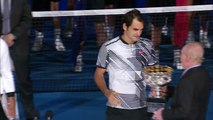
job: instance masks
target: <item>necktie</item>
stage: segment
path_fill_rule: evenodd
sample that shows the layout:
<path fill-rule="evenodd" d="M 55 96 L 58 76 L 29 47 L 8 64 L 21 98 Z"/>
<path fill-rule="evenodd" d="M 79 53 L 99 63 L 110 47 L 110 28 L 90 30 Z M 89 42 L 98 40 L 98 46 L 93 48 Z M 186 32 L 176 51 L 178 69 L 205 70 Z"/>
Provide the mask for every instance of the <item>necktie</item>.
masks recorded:
<path fill-rule="evenodd" d="M 9 33 L 10 31 L 10 9 L 8 8 L 10 8 L 9 4 L 9 0 L 4 0 L 3 3 L 3 28 L 2 33 L 5 34 Z"/>

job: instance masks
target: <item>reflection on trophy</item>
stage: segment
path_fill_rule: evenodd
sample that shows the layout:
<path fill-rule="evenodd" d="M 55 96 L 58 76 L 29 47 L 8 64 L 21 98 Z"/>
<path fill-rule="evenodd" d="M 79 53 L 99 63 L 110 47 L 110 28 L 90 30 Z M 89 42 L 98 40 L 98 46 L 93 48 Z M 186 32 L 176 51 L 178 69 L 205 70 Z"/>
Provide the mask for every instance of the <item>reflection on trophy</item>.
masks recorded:
<path fill-rule="evenodd" d="M 151 66 L 145 67 L 143 72 L 142 73 L 145 79 L 146 84 L 152 88 L 150 89 L 155 91 L 155 95 L 147 98 L 147 102 L 148 112 L 153 112 L 159 108 L 166 106 L 165 105 L 165 97 L 160 94 L 160 87 L 166 86 L 171 80 L 172 73 L 173 69 L 172 68 L 168 66 L 157 65 L 155 66 Z"/>

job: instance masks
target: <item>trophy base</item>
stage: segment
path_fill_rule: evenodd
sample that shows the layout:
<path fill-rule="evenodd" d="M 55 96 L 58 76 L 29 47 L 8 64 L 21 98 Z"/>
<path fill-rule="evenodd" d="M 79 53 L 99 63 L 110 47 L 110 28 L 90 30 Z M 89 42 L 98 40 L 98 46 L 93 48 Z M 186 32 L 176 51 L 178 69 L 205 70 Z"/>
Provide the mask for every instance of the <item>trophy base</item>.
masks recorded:
<path fill-rule="evenodd" d="M 148 113 L 152 113 L 160 108 L 164 107 L 162 108 L 164 108 L 166 103 L 166 100 L 162 98 L 147 98 L 147 111 Z"/>

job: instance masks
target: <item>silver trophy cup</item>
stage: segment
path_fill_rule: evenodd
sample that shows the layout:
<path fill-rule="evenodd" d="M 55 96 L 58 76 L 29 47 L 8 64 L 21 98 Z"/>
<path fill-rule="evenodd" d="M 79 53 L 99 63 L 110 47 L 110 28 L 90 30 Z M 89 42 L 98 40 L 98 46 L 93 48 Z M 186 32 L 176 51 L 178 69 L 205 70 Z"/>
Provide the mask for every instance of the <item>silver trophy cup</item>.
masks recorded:
<path fill-rule="evenodd" d="M 151 66 L 145 67 L 142 73 L 145 79 L 146 84 L 149 86 L 150 86 L 152 92 L 154 91 L 155 94 L 147 98 L 147 110 L 152 113 L 158 109 L 165 106 L 166 100 L 165 101 L 165 96 L 161 95 L 161 93 L 160 88 L 167 85 L 171 80 L 172 74 L 173 69 L 172 68 L 168 66 L 157 65 L 155 66 Z"/>

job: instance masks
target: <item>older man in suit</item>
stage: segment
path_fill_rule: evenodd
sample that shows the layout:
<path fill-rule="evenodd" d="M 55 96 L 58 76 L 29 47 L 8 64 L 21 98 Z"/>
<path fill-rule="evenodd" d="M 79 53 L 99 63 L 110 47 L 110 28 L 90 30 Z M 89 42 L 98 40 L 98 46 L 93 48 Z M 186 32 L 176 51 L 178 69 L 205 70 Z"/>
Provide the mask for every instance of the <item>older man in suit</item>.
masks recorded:
<path fill-rule="evenodd" d="M 182 49 L 181 52 L 181 63 L 185 70 L 182 75 L 180 79 L 180 81 L 175 90 L 172 102 L 171 107 L 170 109 L 165 108 L 161 108 L 155 112 L 154 113 L 153 119 L 158 120 L 205 120 L 205 119 L 208 103 L 209 98 L 211 90 L 211 80 L 210 76 L 205 68 L 201 65 L 203 60 L 204 52 L 204 50 L 201 44 L 197 42 L 187 43 Z"/>
<path fill-rule="evenodd" d="M 16 77 L 18 81 L 18 86 L 20 93 L 21 100 L 24 110 L 26 119 L 29 120 L 33 119 L 34 113 L 35 113 L 33 101 L 32 88 L 32 82 L 29 75 L 30 75 L 29 66 L 29 40 L 28 36 L 30 25 L 31 27 L 32 17 L 30 7 L 27 0 L 1 0 L 0 5 L 1 9 L 0 10 L 1 11 L 0 18 L 1 19 L 0 26 L 0 32 L 2 39 L 4 39 L 9 47 L 10 47 L 10 54 L 13 61 L 16 74 Z"/>

